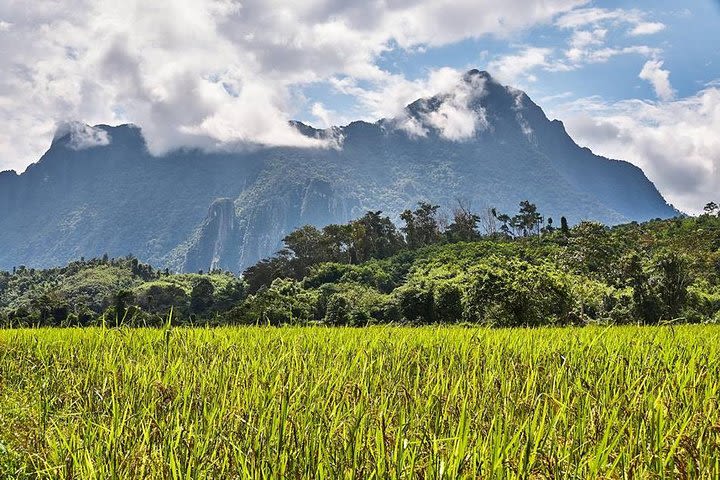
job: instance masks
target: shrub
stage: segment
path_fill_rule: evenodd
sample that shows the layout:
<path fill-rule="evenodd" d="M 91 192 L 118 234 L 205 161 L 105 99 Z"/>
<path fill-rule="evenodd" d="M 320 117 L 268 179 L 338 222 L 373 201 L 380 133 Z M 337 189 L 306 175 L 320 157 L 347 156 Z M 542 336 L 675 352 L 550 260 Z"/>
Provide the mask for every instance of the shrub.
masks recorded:
<path fill-rule="evenodd" d="M 472 322 L 498 326 L 531 326 L 563 323 L 567 321 L 572 308 L 572 296 L 565 275 L 549 266 L 535 266 L 522 261 L 507 261 L 503 266 L 488 264 L 481 265 L 471 280 L 465 299 L 465 320 Z"/>
<path fill-rule="evenodd" d="M 303 289 L 298 281 L 290 279 L 275 279 L 269 288 L 262 287 L 256 294 L 249 297 L 241 304 L 231 310 L 222 317 L 229 323 L 240 324 L 280 325 L 287 324 L 305 324 L 314 320 L 318 297 L 316 292 Z"/>
<path fill-rule="evenodd" d="M 425 284 L 415 284 L 411 285 L 407 285 L 397 289 L 395 292 L 401 316 L 406 321 L 413 323 L 417 323 L 426 324 L 434 321 L 433 308 L 434 300 L 432 286 Z"/>
<path fill-rule="evenodd" d="M 189 298 L 184 289 L 175 284 L 162 281 L 156 281 L 145 284 L 135 292 L 135 300 L 140 308 L 149 313 L 162 315 L 166 315 L 172 309 L 176 318 L 185 318 L 189 307 Z"/>
<path fill-rule="evenodd" d="M 326 312 L 324 317 L 324 321 L 326 324 L 335 326 L 342 325 L 346 325 L 350 324 L 351 318 L 352 305 L 346 296 L 336 293 L 331 296 L 327 304 Z"/>
<path fill-rule="evenodd" d="M 458 323 L 462 318 L 463 313 L 462 294 L 460 288 L 453 284 L 447 283 L 439 285 L 434 292 L 433 303 L 434 317 L 438 322 Z"/>

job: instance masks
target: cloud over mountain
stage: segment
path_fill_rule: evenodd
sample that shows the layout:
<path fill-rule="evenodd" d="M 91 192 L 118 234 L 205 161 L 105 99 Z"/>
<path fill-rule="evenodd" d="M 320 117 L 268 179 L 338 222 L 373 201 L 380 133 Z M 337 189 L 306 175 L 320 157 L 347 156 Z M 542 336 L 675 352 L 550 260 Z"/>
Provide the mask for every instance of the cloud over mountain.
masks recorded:
<path fill-rule="evenodd" d="M 570 134 L 581 144 L 588 145 L 596 152 L 605 156 L 632 158 L 677 207 L 687 212 L 699 212 L 705 203 L 716 198 L 720 188 L 720 138 L 717 134 L 720 129 L 720 89 L 709 85 L 695 96 L 666 102 L 655 102 L 644 100 L 606 102 L 596 97 L 570 102 L 554 112 L 564 116 Z"/>
<path fill-rule="evenodd" d="M 429 127 L 445 133 L 445 138 L 461 141 L 483 125 L 482 118 L 466 111 L 463 98 L 443 103 L 443 111 L 430 112 L 428 119 L 402 118 L 404 107 L 415 99 L 450 90 L 466 69 L 479 64 L 504 81 L 527 90 L 537 98 L 573 98 L 576 102 L 593 94 L 602 96 L 596 102 L 610 107 L 609 117 L 573 115 L 566 123 L 594 148 L 610 148 L 597 142 L 609 128 L 620 129 L 633 124 L 665 134 L 659 141 L 672 143 L 670 150 L 679 149 L 704 157 L 687 165 L 707 165 L 720 155 L 712 140 L 678 130 L 680 124 L 647 121 L 644 111 L 624 107 L 638 101 L 662 111 L 680 109 L 702 128 L 708 115 L 694 106 L 719 86 L 702 87 L 720 76 L 720 50 L 712 48 L 718 35 L 703 25 L 716 25 L 719 9 L 694 4 L 680 10 L 668 2 L 621 2 L 608 9 L 587 0 L 505 0 L 416 0 L 355 2 L 347 0 L 309 0 L 301 3 L 284 0 L 172 0 L 115 2 L 108 0 L 8 0 L 0 3 L 0 166 L 21 170 L 41 157 L 59 124 L 76 121 L 89 124 L 133 123 L 142 126 L 150 150 L 157 155 L 184 146 L 213 150 L 237 150 L 249 144 L 311 147 L 336 145 L 331 141 L 300 136 L 287 120 L 317 121 L 318 126 L 343 125 L 350 120 L 400 117 L 406 131 L 422 137 Z M 679 197 L 680 186 L 664 180 L 663 155 L 650 155 L 645 147 L 620 156 L 643 166 L 677 205 L 690 210 L 708 191 L 703 187 Z M 77 131 L 74 136 L 91 142 L 106 141 Z M 720 184 L 720 168 L 712 166 L 709 177 Z M 614 124 L 617 111 L 626 123 Z M 549 110 L 562 113 L 556 100 Z M 628 127 L 626 145 L 635 131 Z M 679 170 L 684 160 L 674 160 Z"/>
<path fill-rule="evenodd" d="M 313 82 L 343 77 L 371 83 L 376 92 L 395 82 L 394 76 L 377 65 L 378 56 L 392 48 L 409 49 L 419 45 L 440 45 L 490 34 L 501 36 L 550 19 L 585 2 L 578 0 L 512 0 L 500 3 L 487 0 L 364 2 L 310 0 L 306 2 L 209 0 L 112 1 L 108 0 L 39 0 L 35 2 L 9 1 L 0 6 L 0 121 L 6 128 L 0 135 L 0 158 L 10 159 L 12 165 L 23 166 L 40 156 L 57 123 L 72 120 L 94 123 L 133 122 L 143 126 L 151 152 L 162 153 L 179 146 L 195 146 L 210 149 L 239 142 L 302 146 L 318 145 L 316 141 L 300 136 L 287 123 L 303 100 L 298 89 Z"/>
<path fill-rule="evenodd" d="M 342 139 L 342 148 L 315 149 L 287 147 L 215 152 L 179 150 L 157 158 L 148 154 L 141 130 L 130 125 L 89 127 L 76 124 L 63 125 L 47 153 L 22 174 L 4 173 L 0 179 L 0 265 L 51 265 L 82 256 L 133 254 L 158 266 L 187 271 L 221 268 L 239 271 L 278 250 L 282 238 L 299 226 L 343 222 L 369 211 L 381 210 L 394 219 L 421 200 L 448 208 L 460 199 L 480 210 L 493 206 L 501 212 L 513 211 L 521 200 L 531 199 L 545 215 L 557 218 L 564 216 L 571 222 L 589 219 L 612 223 L 676 215 L 640 169 L 626 162 L 602 158 L 574 143 L 560 121 L 551 121 L 526 93 L 498 82 L 488 73 L 474 69 L 457 78 L 449 90 L 409 103 L 400 116 L 372 122 L 354 121 L 345 126 L 319 130 L 299 122 L 290 123 L 294 131 L 308 139 Z"/>

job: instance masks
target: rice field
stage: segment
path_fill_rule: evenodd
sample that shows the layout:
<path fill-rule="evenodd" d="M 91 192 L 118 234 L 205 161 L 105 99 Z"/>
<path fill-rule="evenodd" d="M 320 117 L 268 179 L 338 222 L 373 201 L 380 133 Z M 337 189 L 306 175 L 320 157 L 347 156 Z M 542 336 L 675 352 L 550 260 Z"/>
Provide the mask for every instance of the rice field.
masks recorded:
<path fill-rule="evenodd" d="M 495 330 L 453 327 L 421 328 L 287 328 L 49 329 L 0 331 L 0 478 L 106 479 L 375 478 L 720 478 L 720 327 L 708 326 Z"/>

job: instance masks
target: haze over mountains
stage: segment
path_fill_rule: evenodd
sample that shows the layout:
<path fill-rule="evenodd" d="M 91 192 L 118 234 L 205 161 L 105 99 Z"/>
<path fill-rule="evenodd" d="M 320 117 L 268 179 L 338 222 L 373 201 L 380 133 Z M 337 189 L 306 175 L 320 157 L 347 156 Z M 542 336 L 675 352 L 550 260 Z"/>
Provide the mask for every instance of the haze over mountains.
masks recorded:
<path fill-rule="evenodd" d="M 0 172 L 0 269 L 22 264 L 32 267 L 58 265 L 80 257 L 134 255 L 146 262 L 180 272 L 220 268 L 237 272 L 279 249 L 283 236 L 302 224 L 322 225 L 346 221 L 369 210 L 382 210 L 396 220 L 400 212 L 423 200 L 450 207 L 460 199 L 476 210 L 492 206 L 501 211 L 514 212 L 520 200 L 531 199 L 547 217 L 566 216 L 571 223 L 590 218 L 610 224 L 677 215 L 639 168 L 629 163 L 600 157 L 574 143 L 559 120 L 550 121 L 536 104 L 522 92 L 499 84 L 487 72 L 469 71 L 453 91 L 411 103 L 401 116 L 372 123 L 358 122 L 322 131 L 294 121 L 295 127 L 303 134 L 323 141 L 325 148 L 253 147 L 221 152 L 181 150 L 156 158 L 148 153 L 140 128 L 131 125 L 87 127 L 75 124 L 59 131 L 48 152 L 22 174 Z"/>

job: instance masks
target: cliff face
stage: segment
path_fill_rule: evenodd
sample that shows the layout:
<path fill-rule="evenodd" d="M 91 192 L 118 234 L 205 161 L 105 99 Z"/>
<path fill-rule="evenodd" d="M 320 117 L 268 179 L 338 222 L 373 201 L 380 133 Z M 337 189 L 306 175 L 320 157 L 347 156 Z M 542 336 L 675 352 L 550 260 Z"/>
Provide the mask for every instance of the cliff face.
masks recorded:
<path fill-rule="evenodd" d="M 108 143 L 83 150 L 75 148 L 70 134 L 55 139 L 49 151 L 23 174 L 0 172 L 0 269 L 22 264 L 39 267 L 61 264 L 79 257 L 134 254 L 144 261 L 181 272 L 222 268 L 237 272 L 280 249 L 282 237 L 303 224 L 322 225 L 350 220 L 370 210 L 384 210 L 395 222 L 403 209 L 412 207 L 419 201 L 430 201 L 450 209 L 460 199 L 476 210 L 492 206 L 501 211 L 514 212 L 520 200 L 531 199 L 547 217 L 566 216 L 571 223 L 590 218 L 610 224 L 676 215 L 640 169 L 628 163 L 599 157 L 575 144 L 559 121 L 552 121 L 523 93 L 496 83 L 486 72 L 470 71 L 456 91 L 409 104 L 404 116 L 375 123 L 357 122 L 325 132 L 299 123 L 293 125 L 306 135 L 342 138 L 341 147 L 320 149 L 268 148 L 236 153 L 206 153 L 198 151 L 178 151 L 159 158 L 148 155 L 140 129 L 132 126 L 97 126 L 107 137 Z M 474 117 L 476 126 L 470 131 L 456 128 L 457 114 Z"/>
<path fill-rule="evenodd" d="M 170 252 L 165 262 L 178 271 L 194 271 L 212 269 L 239 271 L 279 249 L 281 239 L 297 227 L 306 224 L 323 225 L 327 223 L 348 221 L 357 212 L 362 211 L 357 203 L 353 203 L 341 193 L 335 191 L 329 182 L 315 178 L 286 177 L 278 175 L 275 179 L 265 178 L 241 194 L 237 200 L 219 199 L 213 202 L 207 216 L 196 229 L 187 241 Z M 268 195 L 266 189 L 276 193 Z"/>
<path fill-rule="evenodd" d="M 186 255 L 186 262 L 183 266 L 183 270 L 191 272 L 202 270 L 213 270 L 221 267 L 221 259 L 227 258 L 230 245 L 237 239 L 236 220 L 233 199 L 223 198 L 213 201 L 206 217 L 198 228 L 197 240 L 193 242 Z"/>

